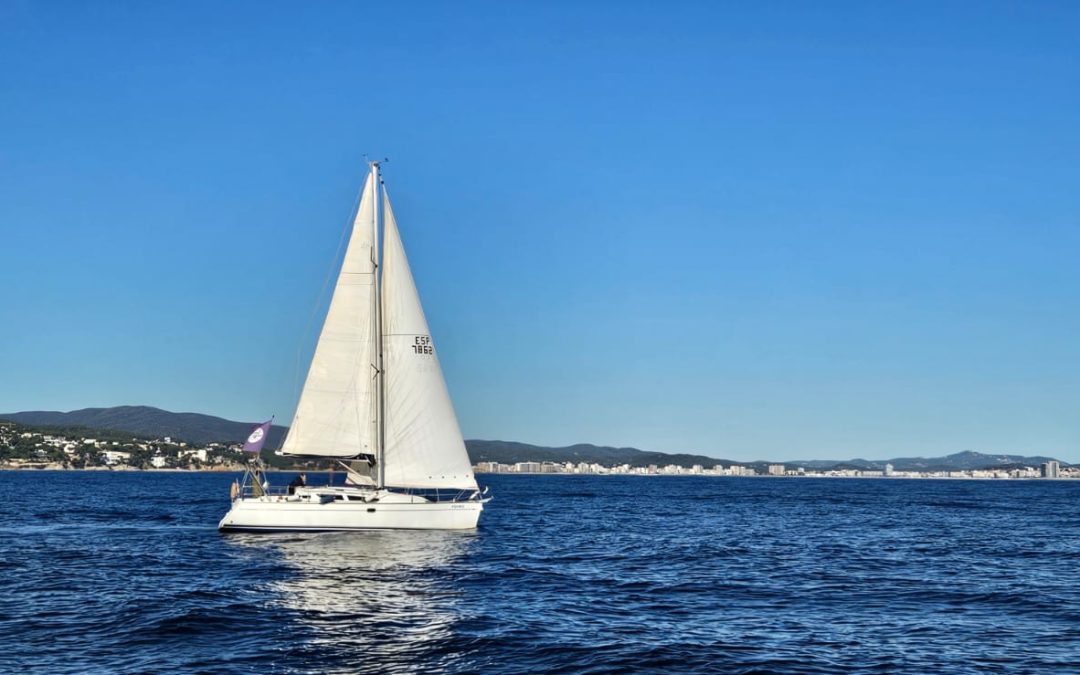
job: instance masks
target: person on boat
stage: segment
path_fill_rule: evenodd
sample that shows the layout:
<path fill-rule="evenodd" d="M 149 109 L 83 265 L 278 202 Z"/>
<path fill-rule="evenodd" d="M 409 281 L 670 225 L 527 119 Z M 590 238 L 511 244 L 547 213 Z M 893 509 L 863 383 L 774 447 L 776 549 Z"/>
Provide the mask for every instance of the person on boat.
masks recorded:
<path fill-rule="evenodd" d="M 268 486 L 268 482 L 262 472 L 257 468 L 251 469 L 251 489 L 253 497 L 260 497 L 265 496 Z"/>
<path fill-rule="evenodd" d="M 288 485 L 288 494 L 293 495 L 295 492 L 296 488 L 306 486 L 306 473 L 301 473 Z"/>

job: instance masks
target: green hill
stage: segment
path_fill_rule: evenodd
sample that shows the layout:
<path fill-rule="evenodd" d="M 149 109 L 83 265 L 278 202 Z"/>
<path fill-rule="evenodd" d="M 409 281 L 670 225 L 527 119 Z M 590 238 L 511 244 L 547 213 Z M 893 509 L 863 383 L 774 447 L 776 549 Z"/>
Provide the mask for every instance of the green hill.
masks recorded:
<path fill-rule="evenodd" d="M 253 427 L 261 422 L 238 422 L 199 413 L 176 413 L 147 406 L 118 406 L 107 408 L 87 408 L 68 412 L 46 411 L 34 411 L 0 414 L 0 418 L 31 426 L 44 427 L 75 427 L 121 431 L 140 437 L 159 438 L 169 437 L 198 445 L 213 442 L 241 442 L 247 437 Z M 266 447 L 272 449 L 279 447 L 287 427 L 275 425 L 269 432 Z"/>
<path fill-rule="evenodd" d="M 108 408 L 88 408 L 69 412 L 34 411 L 0 414 L 0 418 L 31 426 L 57 428 L 82 428 L 117 431 L 148 438 L 170 438 L 195 444 L 242 442 L 257 422 L 238 422 L 199 413 L 175 413 L 148 406 L 119 406 Z M 497 440 L 467 440 L 466 445 L 472 462 L 495 462 L 511 464 L 523 461 L 593 463 L 609 466 L 628 464 L 634 467 L 676 465 L 687 467 L 699 464 L 707 468 L 720 464 L 739 464 L 762 469 L 767 461 L 741 462 L 693 454 L 672 454 L 627 447 L 614 447 L 580 444 L 562 447 L 549 447 Z M 788 466 L 824 470 L 843 468 L 882 470 L 888 462 L 898 471 L 948 471 L 1036 466 L 1052 458 L 1015 455 L 994 455 L 966 451 L 938 458 L 909 457 L 886 460 L 813 460 L 784 462 Z M 288 427 L 274 425 L 269 433 L 266 449 L 273 450 L 279 448 Z"/>

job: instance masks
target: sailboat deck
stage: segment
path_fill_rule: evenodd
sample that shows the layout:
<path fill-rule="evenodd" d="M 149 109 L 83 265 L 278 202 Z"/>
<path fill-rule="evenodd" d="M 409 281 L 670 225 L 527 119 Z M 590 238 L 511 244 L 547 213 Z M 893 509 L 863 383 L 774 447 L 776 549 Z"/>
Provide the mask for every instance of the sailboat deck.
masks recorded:
<path fill-rule="evenodd" d="M 240 496 L 246 500 L 255 500 L 267 502 L 293 502 L 316 503 L 343 502 L 366 503 L 411 503 L 415 504 L 449 502 L 477 501 L 480 495 L 478 491 L 470 489 L 458 490 L 394 491 L 386 490 L 376 490 L 370 487 L 344 486 L 309 486 L 297 488 L 294 493 L 290 493 L 287 487 L 275 487 L 263 488 L 260 493 L 256 487 L 249 484 L 244 486 Z"/>

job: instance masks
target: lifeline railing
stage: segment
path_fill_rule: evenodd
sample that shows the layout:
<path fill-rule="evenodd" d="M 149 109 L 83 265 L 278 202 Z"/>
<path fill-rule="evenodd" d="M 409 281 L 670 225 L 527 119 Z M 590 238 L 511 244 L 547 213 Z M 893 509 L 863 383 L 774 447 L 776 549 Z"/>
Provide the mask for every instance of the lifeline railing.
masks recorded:
<path fill-rule="evenodd" d="M 277 486 L 261 487 L 257 488 L 251 484 L 246 484 L 241 487 L 240 493 L 244 497 L 271 496 L 288 496 L 288 486 Z"/>
<path fill-rule="evenodd" d="M 290 496 L 289 486 L 258 484 L 258 480 L 266 481 L 266 468 L 256 459 L 256 463 L 247 467 L 239 487 L 238 494 L 244 498 L 264 496 L 280 496 L 285 497 Z M 469 488 L 465 489 L 415 488 L 401 488 L 393 491 L 403 494 L 418 496 L 437 502 L 454 502 L 477 501 L 483 500 L 488 491 L 486 487 L 482 489 Z M 330 485 L 323 486 L 312 485 L 304 487 L 313 488 L 341 488 L 346 486 Z"/>
<path fill-rule="evenodd" d="M 394 491 L 399 493 L 422 497 L 435 502 L 463 502 L 479 500 L 484 498 L 484 491 L 470 489 L 449 491 L 445 490 L 423 490 L 408 489 Z M 240 488 L 239 494 L 244 498 L 252 498 L 264 496 L 275 497 L 286 497 L 291 496 L 288 486 L 274 485 L 266 487 L 257 486 L 245 481 Z M 343 486 L 328 485 L 324 486 L 314 485 L 308 485 L 307 489 L 332 488 L 342 488 Z"/>

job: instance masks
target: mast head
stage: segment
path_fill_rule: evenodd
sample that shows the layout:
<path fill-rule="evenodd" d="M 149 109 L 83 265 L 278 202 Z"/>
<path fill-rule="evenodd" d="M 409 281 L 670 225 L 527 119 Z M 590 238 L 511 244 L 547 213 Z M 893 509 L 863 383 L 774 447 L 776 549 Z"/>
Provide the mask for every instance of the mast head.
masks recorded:
<path fill-rule="evenodd" d="M 365 160 L 369 163 L 370 170 L 380 182 L 382 182 L 380 169 L 381 169 L 382 164 L 390 162 L 389 158 L 384 157 L 383 160 L 369 160 L 367 155 L 364 155 Z"/>

